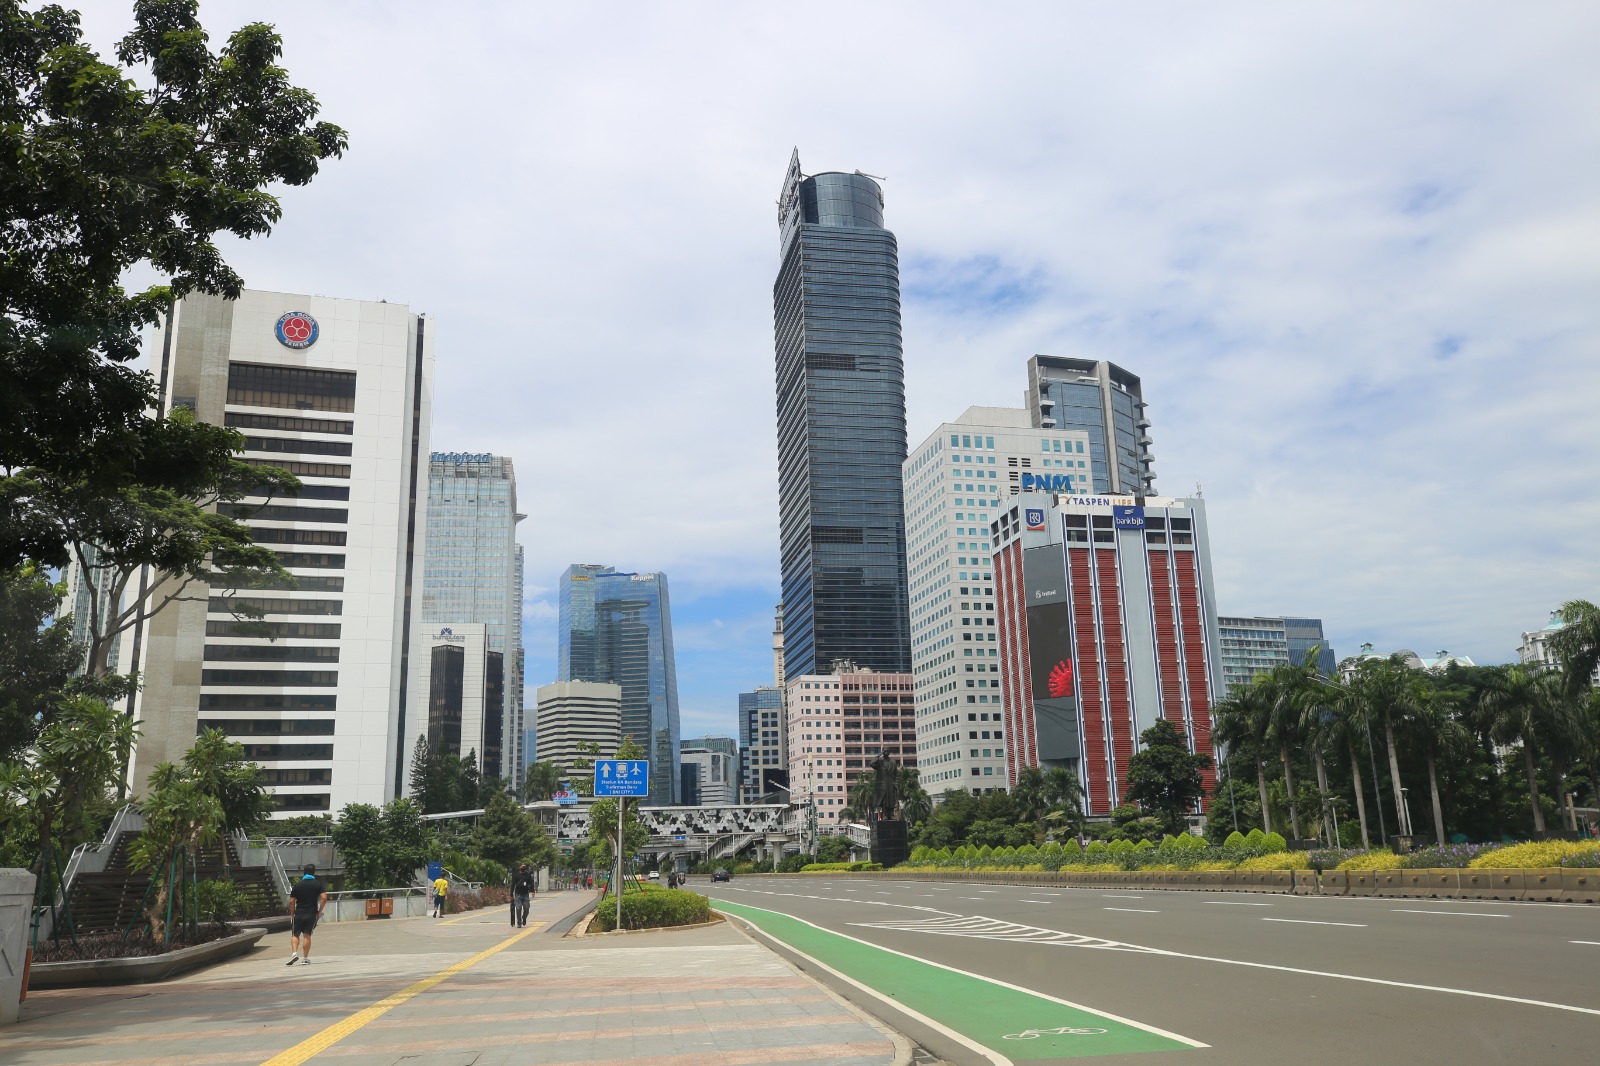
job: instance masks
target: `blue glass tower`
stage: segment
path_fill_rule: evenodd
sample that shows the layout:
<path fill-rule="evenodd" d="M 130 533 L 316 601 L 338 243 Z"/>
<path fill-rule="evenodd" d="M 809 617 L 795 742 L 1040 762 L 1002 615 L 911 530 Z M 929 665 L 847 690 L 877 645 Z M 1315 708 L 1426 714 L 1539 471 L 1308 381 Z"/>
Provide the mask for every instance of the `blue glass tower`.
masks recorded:
<path fill-rule="evenodd" d="M 1027 405 L 1035 428 L 1078 429 L 1088 431 L 1093 487 L 1095 494 L 1154 494 L 1154 455 L 1140 378 L 1116 365 L 1105 361 L 1041 355 L 1029 359 Z"/>
<path fill-rule="evenodd" d="M 837 658 L 885 672 L 910 672 L 910 643 L 901 472 L 906 453 L 904 378 L 896 238 L 883 225 L 882 188 L 867 175 L 835 172 L 804 176 L 796 150 L 790 162 L 779 204 L 780 268 L 774 287 L 776 390 L 785 672 L 790 676 L 826 671 Z"/>
<path fill-rule="evenodd" d="M 621 733 L 644 747 L 651 762 L 650 806 L 674 805 L 679 799 L 679 713 L 667 577 L 663 574 L 620 573 L 608 566 L 581 564 L 570 566 L 562 577 L 559 598 L 559 681 L 609 682 L 621 686 Z"/>

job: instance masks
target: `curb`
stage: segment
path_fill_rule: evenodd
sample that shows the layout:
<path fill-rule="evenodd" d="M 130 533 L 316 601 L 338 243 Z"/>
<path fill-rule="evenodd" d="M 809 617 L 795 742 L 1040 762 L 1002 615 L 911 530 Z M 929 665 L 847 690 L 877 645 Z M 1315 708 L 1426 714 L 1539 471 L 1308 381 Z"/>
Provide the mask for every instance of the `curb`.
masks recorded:
<path fill-rule="evenodd" d="M 153 956 L 95 960 L 78 960 L 53 963 L 34 963 L 31 968 L 29 991 L 62 988 L 112 986 L 158 982 L 248 952 L 266 933 L 265 929 L 252 928 L 218 940 Z"/>
<path fill-rule="evenodd" d="M 846 998 L 819 978 L 803 969 L 781 951 L 774 948 L 773 944 L 753 936 L 747 922 L 737 916 L 722 915 L 723 920 L 753 944 L 766 949 L 802 978 L 820 990 L 831 999 L 887 1038 L 894 1048 L 894 1055 L 889 1066 L 909 1066 L 913 1059 L 914 1047 L 910 1039 L 887 1023 Z"/>

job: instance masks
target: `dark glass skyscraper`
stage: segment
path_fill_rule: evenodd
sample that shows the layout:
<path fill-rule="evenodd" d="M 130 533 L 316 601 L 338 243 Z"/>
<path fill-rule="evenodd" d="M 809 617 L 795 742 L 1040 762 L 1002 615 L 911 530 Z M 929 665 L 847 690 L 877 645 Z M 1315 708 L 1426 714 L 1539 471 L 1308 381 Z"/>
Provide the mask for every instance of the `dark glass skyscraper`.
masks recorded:
<path fill-rule="evenodd" d="M 1150 426 L 1139 377 L 1110 362 L 1037 354 L 1029 360 L 1026 400 L 1035 428 L 1082 429 L 1088 432 L 1094 493 L 1098 494 L 1153 494 L 1155 477 Z"/>
<path fill-rule="evenodd" d="M 883 194 L 878 183 L 861 173 L 802 174 L 797 150 L 791 159 L 779 204 L 780 264 L 774 292 L 781 561 L 785 671 L 790 676 L 826 672 L 834 659 L 848 659 L 878 671 L 904 673 L 911 670 L 901 472 L 906 453 L 904 379 L 896 239 L 883 225 Z"/>
<path fill-rule="evenodd" d="M 679 713 L 667 578 L 664 574 L 619 573 L 607 565 L 577 564 L 563 574 L 559 598 L 559 681 L 609 682 L 621 686 L 621 733 L 644 748 L 651 763 L 649 806 L 673 805 L 678 797 Z"/>

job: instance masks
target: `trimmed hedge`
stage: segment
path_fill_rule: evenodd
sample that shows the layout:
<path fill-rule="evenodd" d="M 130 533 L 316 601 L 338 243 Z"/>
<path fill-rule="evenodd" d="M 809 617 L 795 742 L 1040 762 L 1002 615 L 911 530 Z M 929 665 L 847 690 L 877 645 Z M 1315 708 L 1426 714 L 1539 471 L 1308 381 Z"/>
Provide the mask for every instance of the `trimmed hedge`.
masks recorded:
<path fill-rule="evenodd" d="M 684 890 L 659 890 L 655 891 L 629 891 L 625 893 L 623 911 L 624 929 L 659 928 L 697 924 L 710 921 L 712 917 L 709 899 L 704 895 Z M 610 895 L 597 906 L 595 922 L 599 931 L 608 932 L 616 929 L 616 897 Z"/>
<path fill-rule="evenodd" d="M 805 873 L 836 872 L 859 872 L 878 871 L 884 869 L 880 863 L 860 861 L 858 862 L 812 863 L 802 867 L 800 872 Z"/>

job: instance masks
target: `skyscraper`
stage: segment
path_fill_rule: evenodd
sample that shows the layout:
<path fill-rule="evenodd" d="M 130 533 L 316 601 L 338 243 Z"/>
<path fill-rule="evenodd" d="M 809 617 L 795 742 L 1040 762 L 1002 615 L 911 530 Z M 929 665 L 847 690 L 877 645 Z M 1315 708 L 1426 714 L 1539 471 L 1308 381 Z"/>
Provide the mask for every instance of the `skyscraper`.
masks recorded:
<path fill-rule="evenodd" d="M 1258 675 L 1284 663 L 1304 664 L 1308 655 L 1315 649 L 1317 655 L 1312 664 L 1323 676 L 1331 676 L 1336 668 L 1335 656 L 1323 633 L 1322 622 L 1318 619 L 1283 617 L 1249 617 L 1228 616 L 1218 618 L 1224 689 L 1229 695 Z"/>
<path fill-rule="evenodd" d="M 1029 361 L 1026 400 L 1034 425 L 1039 428 L 1082 429 L 1089 433 L 1094 493 L 1140 495 L 1154 493 L 1153 451 L 1139 377 L 1109 362 L 1035 354 Z"/>
<path fill-rule="evenodd" d="M 562 575 L 559 599 L 559 681 L 613 682 L 621 687 L 621 732 L 644 748 L 651 763 L 649 806 L 672 806 L 678 799 L 679 712 L 667 577 L 661 573 L 619 573 L 609 566 L 576 563 Z"/>
<path fill-rule="evenodd" d="M 777 433 L 779 458 L 780 528 L 785 675 L 793 677 L 827 670 L 834 659 L 849 659 L 878 671 L 901 673 L 911 670 L 901 485 L 906 436 L 897 246 L 894 234 L 883 227 L 883 193 L 878 183 L 862 173 L 802 174 L 797 150 L 791 159 L 779 202 L 780 266 L 774 289 Z"/>
<path fill-rule="evenodd" d="M 520 748 L 522 729 L 520 548 L 516 542 L 517 502 L 514 466 L 510 458 L 483 453 L 434 452 L 428 461 L 427 524 L 432 531 L 422 563 L 421 604 L 416 635 L 419 657 L 413 675 L 413 702 L 426 701 L 430 717 L 417 721 L 415 730 L 454 755 L 476 751 L 483 776 L 519 782 L 522 771 Z M 470 651 L 475 661 L 470 664 L 455 662 Z M 483 626 L 481 646 L 477 643 L 475 625 Z"/>
<path fill-rule="evenodd" d="M 118 670 L 139 670 L 143 686 L 132 709 L 144 730 L 134 757 L 134 779 L 140 786 L 157 763 L 179 760 L 202 728 L 216 727 L 244 745 L 246 757 L 261 764 L 279 812 L 330 812 L 353 802 L 377 804 L 399 794 L 421 710 L 409 701 L 409 675 L 417 656 L 411 639 L 418 614 L 419 563 L 426 541 L 426 486 L 433 334 L 426 319 L 401 304 L 246 290 L 237 300 L 194 294 L 176 304 L 162 332 L 157 369 L 163 410 L 187 406 L 203 421 L 235 427 L 245 435 L 244 463 L 285 468 L 304 482 L 297 499 L 246 498 L 217 509 L 248 524 L 256 541 L 273 549 L 298 583 L 176 600 L 122 641 Z M 242 605 L 259 611 L 271 640 L 237 615 Z"/>
<path fill-rule="evenodd" d="M 913 660 L 918 727 L 918 761 L 923 787 L 935 796 L 952 787 L 979 793 L 1007 790 L 1004 732 L 1001 726 L 1000 658 L 990 526 L 1010 497 L 1022 492 L 1089 493 L 1088 438 L 1084 430 L 1032 428 L 1027 411 L 1016 408 L 971 407 L 954 422 L 941 425 L 910 455 L 904 474 Z"/>
<path fill-rule="evenodd" d="M 774 784 L 788 786 L 785 746 L 786 734 L 783 720 L 784 694 L 782 688 L 764 686 L 738 694 L 740 744 L 741 802 L 748 803 L 764 802 L 762 797 L 782 790 L 774 789 Z"/>

